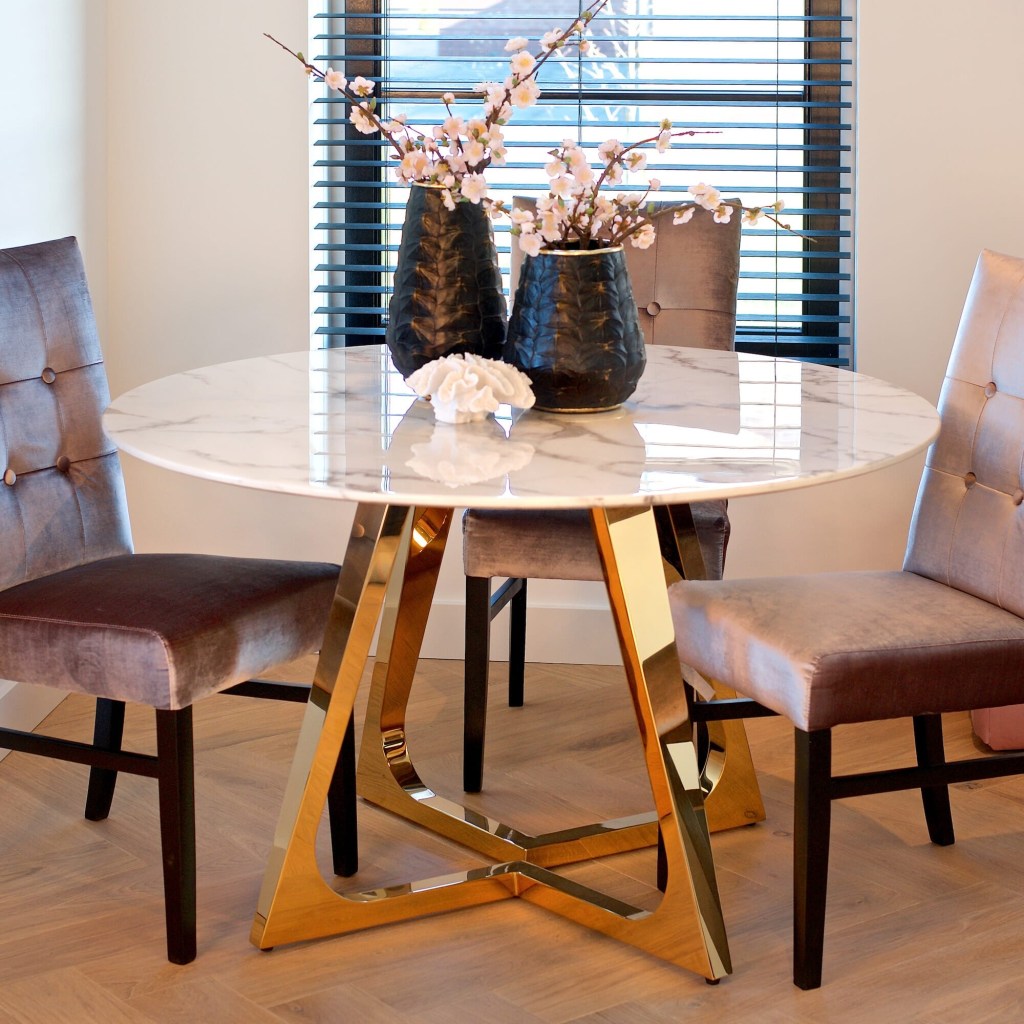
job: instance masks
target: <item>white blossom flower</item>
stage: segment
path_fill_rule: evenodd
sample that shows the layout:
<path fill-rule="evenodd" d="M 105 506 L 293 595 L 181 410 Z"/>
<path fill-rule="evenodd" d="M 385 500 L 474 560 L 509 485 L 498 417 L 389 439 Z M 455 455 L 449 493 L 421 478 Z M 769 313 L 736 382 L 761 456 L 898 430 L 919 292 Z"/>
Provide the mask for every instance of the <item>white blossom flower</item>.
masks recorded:
<path fill-rule="evenodd" d="M 441 126 L 443 134 L 449 138 L 457 138 L 462 132 L 464 127 L 464 123 L 462 118 L 456 115 L 451 115 L 443 121 Z"/>
<path fill-rule="evenodd" d="M 529 40 L 521 36 L 509 38 L 503 49 L 507 52 L 511 52 L 524 49 L 529 45 Z"/>
<path fill-rule="evenodd" d="M 350 82 L 351 91 L 358 96 L 367 97 L 372 96 L 374 89 L 374 83 L 361 76 L 358 76 Z"/>
<path fill-rule="evenodd" d="M 759 208 L 744 209 L 743 218 L 743 224 L 746 226 L 756 226 L 764 217 L 764 210 Z"/>
<path fill-rule="evenodd" d="M 565 171 L 566 167 L 565 163 L 561 159 L 556 157 L 548 162 L 545 166 L 545 173 L 549 178 L 553 178 L 561 174 Z"/>
<path fill-rule="evenodd" d="M 639 230 L 630 237 L 630 241 L 633 246 L 640 249 L 647 249 L 654 243 L 656 236 L 654 225 L 649 221 L 642 225 Z"/>
<path fill-rule="evenodd" d="M 639 171 L 644 169 L 647 164 L 647 154 L 639 150 L 634 150 L 626 154 L 623 161 L 630 171 Z"/>
<path fill-rule="evenodd" d="M 573 180 L 570 178 L 563 175 L 550 180 L 549 187 L 551 194 L 563 199 L 567 198 L 572 194 Z"/>
<path fill-rule="evenodd" d="M 544 237 L 545 241 L 555 241 L 560 238 L 565 220 L 559 208 L 555 207 L 546 211 L 542 214 L 539 229 L 540 234 Z"/>
<path fill-rule="evenodd" d="M 662 130 L 656 142 L 656 148 L 659 153 L 665 153 L 670 149 L 672 142 L 672 135 L 670 130 Z"/>
<path fill-rule="evenodd" d="M 510 218 L 514 226 L 520 227 L 526 225 L 532 225 L 534 221 L 534 215 L 531 210 L 519 207 L 513 207 Z"/>
<path fill-rule="evenodd" d="M 695 210 L 695 206 L 689 206 L 675 212 L 673 215 L 673 224 L 684 224 L 688 222 L 693 218 Z"/>
<path fill-rule="evenodd" d="M 651 177 L 649 180 L 648 187 L 650 191 L 659 191 L 661 187 L 661 183 L 660 179 Z"/>
<path fill-rule="evenodd" d="M 447 106 L 455 102 L 455 94 L 449 91 L 442 94 L 442 100 Z"/>
<path fill-rule="evenodd" d="M 479 141 L 474 139 L 463 144 L 463 156 L 466 161 L 467 165 L 471 167 L 479 165 L 485 158 L 487 152 L 485 146 Z"/>
<path fill-rule="evenodd" d="M 622 153 L 625 147 L 616 139 L 612 138 L 605 141 L 598 148 L 598 155 L 603 162 L 607 163 Z"/>
<path fill-rule="evenodd" d="M 541 48 L 545 51 L 549 51 L 555 49 L 556 45 L 559 41 L 563 34 L 561 30 L 557 29 L 553 29 L 542 36 L 540 42 Z"/>
<path fill-rule="evenodd" d="M 348 84 L 346 79 L 341 72 L 328 67 L 324 75 L 324 81 L 327 86 L 338 91 L 344 90 Z"/>
<path fill-rule="evenodd" d="M 544 240 L 540 234 L 536 233 L 528 234 L 524 233 L 519 235 L 519 246 L 523 253 L 530 256 L 537 256 L 544 244 Z"/>
<path fill-rule="evenodd" d="M 716 224 L 726 224 L 730 222 L 732 216 L 733 208 L 730 204 L 722 204 L 713 211 L 713 217 Z"/>
<path fill-rule="evenodd" d="M 582 185 L 589 184 L 594 181 L 594 173 L 592 167 L 584 160 L 574 162 L 571 168 L 571 173 L 576 183 Z"/>
<path fill-rule="evenodd" d="M 623 180 L 624 174 L 622 166 L 617 162 L 608 167 L 605 173 L 605 183 L 612 185 L 620 184 Z"/>
<path fill-rule="evenodd" d="M 486 196 L 488 191 L 488 185 L 484 176 L 478 173 L 474 173 L 464 176 L 461 186 L 461 195 L 475 205 L 479 204 Z"/>
<path fill-rule="evenodd" d="M 429 156 L 422 150 L 412 150 L 405 155 L 399 165 L 400 175 L 403 179 L 411 181 L 417 180 L 429 171 L 430 163 Z"/>
<path fill-rule="evenodd" d="M 350 121 L 360 133 L 367 134 L 374 134 L 377 130 L 377 123 L 370 117 L 368 104 L 364 103 L 357 106 L 353 106 L 350 113 Z"/>
<path fill-rule="evenodd" d="M 526 50 L 521 50 L 513 56 L 510 62 L 510 67 L 514 74 L 520 77 L 527 75 L 534 68 L 536 61 L 532 54 Z"/>
<path fill-rule="evenodd" d="M 441 193 L 443 205 L 449 210 L 451 211 L 456 208 L 456 204 L 450 188 L 444 188 Z"/>
<path fill-rule="evenodd" d="M 514 106 L 520 109 L 524 109 L 533 105 L 539 97 L 541 93 L 540 89 L 535 80 L 531 78 L 523 81 L 513 87 L 511 91 L 511 101 Z"/>

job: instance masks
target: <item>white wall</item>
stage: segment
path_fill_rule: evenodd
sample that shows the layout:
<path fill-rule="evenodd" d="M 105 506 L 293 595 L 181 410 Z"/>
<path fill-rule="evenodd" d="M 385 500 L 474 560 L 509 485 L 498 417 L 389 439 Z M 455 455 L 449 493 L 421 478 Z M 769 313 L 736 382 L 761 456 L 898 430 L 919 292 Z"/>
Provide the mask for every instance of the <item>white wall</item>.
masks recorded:
<path fill-rule="evenodd" d="M 106 268 L 103 63 L 104 3 L 85 4 L 82 0 L 0 0 L 0 247 L 9 247 L 76 234 L 98 280 L 100 313 Z M 14 685 L 0 679 L 0 724 L 16 728 L 32 728 L 63 696 L 58 690 Z"/>
<path fill-rule="evenodd" d="M 108 72 L 109 244 L 109 320 L 104 342 L 113 394 L 159 376 L 215 362 L 307 347 L 309 342 L 307 93 L 302 71 L 261 34 L 266 31 L 304 48 L 307 29 L 305 0 L 176 0 L 172 3 L 108 0 L 108 49 L 118 55 Z M 135 542 L 139 550 L 198 550 L 237 554 L 341 559 L 338 533 L 347 533 L 352 511 L 336 503 L 253 493 L 182 477 L 124 459 Z"/>

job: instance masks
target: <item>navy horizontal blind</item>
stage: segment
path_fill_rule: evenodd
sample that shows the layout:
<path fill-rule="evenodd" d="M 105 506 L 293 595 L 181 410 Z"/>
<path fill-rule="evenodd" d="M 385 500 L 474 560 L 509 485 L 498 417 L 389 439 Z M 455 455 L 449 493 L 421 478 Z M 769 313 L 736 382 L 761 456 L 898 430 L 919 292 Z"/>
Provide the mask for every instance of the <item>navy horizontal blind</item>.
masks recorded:
<path fill-rule="evenodd" d="M 567 49 L 546 64 L 538 80 L 543 94 L 535 107 L 517 111 L 506 129 L 507 165 L 486 172 L 493 191 L 507 197 L 545 193 L 547 151 L 569 137 L 592 148 L 611 136 L 627 144 L 653 134 L 663 118 L 701 133 L 678 141 L 663 156 L 651 151 L 648 171 L 628 176 L 626 188 L 644 189 L 651 174 L 662 180 L 659 202 L 685 196 L 688 186 L 704 181 L 751 206 L 784 200 L 783 220 L 800 234 L 784 232 L 767 222 L 743 230 L 737 349 L 850 366 L 852 29 L 851 0 L 613 0 L 591 26 L 598 57 Z M 457 113 L 468 119 L 483 107 L 474 85 L 507 75 L 506 40 L 526 36 L 535 54 L 545 31 L 566 27 L 580 12 L 579 0 L 338 0 L 311 0 L 314 37 L 309 51 L 315 64 L 375 80 L 384 116 L 405 112 L 410 123 L 429 129 L 447 116 L 438 95 L 449 91 L 457 95 Z M 313 83 L 315 332 L 328 347 L 381 340 L 407 192 L 396 180 L 387 143 L 355 132 L 344 99 Z M 498 221 L 495 234 L 504 267 L 508 263 L 509 223 Z"/>

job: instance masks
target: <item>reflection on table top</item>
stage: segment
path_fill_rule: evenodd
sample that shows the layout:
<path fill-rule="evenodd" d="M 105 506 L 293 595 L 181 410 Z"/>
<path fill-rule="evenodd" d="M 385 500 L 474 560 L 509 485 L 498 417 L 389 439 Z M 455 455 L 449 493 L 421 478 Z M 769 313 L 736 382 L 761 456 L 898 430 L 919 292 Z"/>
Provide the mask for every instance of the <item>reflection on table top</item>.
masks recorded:
<path fill-rule="evenodd" d="M 937 413 L 923 398 L 874 378 L 830 367 L 751 355 L 662 346 L 648 348 L 648 366 L 634 396 L 617 411 L 572 416 L 502 408 L 486 421 L 462 425 L 436 424 L 430 404 L 417 398 L 391 366 L 386 349 L 375 346 L 247 359 L 182 373 L 145 384 L 115 399 L 105 417 L 105 428 L 123 450 L 155 464 L 191 475 L 259 489 L 370 502 L 483 507 L 613 507 L 784 490 L 853 475 L 896 462 L 924 448 L 937 432 Z"/>

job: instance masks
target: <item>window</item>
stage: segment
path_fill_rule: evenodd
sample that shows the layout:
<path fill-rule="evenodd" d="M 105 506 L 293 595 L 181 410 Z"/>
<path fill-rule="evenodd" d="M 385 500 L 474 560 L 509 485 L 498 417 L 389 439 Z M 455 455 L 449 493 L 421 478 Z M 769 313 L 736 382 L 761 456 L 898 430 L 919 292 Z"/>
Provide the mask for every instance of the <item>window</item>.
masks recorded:
<path fill-rule="evenodd" d="M 592 36 L 602 56 L 591 59 L 570 51 L 545 66 L 539 80 L 543 94 L 537 106 L 517 112 L 505 133 L 510 146 L 507 166 L 488 170 L 488 180 L 507 194 L 543 194 L 546 151 L 568 136 L 594 148 L 611 135 L 628 142 L 653 134 L 663 117 L 700 132 L 650 160 L 662 182 L 661 201 L 685 193 L 688 186 L 704 180 L 751 205 L 785 201 L 783 219 L 801 234 L 783 232 L 769 224 L 743 230 L 736 349 L 850 366 L 850 314 L 852 193 L 850 165 L 851 19 L 847 0 L 615 0 L 593 23 Z M 454 91 L 463 117 L 479 109 L 474 84 L 506 77 L 505 40 L 518 34 L 536 41 L 544 32 L 572 21 L 580 11 L 579 0 L 450 0 L 439 6 L 416 0 L 313 0 L 313 62 L 377 80 L 384 113 L 408 112 L 410 122 L 427 127 L 444 119 L 437 95 Z M 394 180 L 383 141 L 354 132 L 345 103 L 318 86 L 314 102 L 315 332 L 328 347 L 381 340 L 406 193 Z M 497 223 L 495 240 L 507 268 L 508 224 Z"/>

